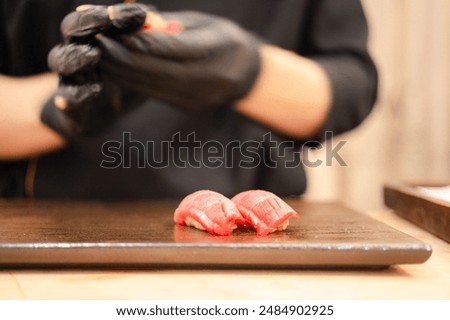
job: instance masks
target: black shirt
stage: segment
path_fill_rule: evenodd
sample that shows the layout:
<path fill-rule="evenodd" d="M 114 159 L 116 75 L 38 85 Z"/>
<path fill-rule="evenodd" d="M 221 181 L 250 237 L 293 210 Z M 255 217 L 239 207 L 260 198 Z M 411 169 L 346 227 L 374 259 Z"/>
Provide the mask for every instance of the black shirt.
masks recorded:
<path fill-rule="evenodd" d="M 297 149 L 306 142 L 281 136 L 228 108 L 198 115 L 189 114 L 158 101 L 150 99 L 139 108 L 125 116 L 99 135 L 76 142 L 66 149 L 38 159 L 34 183 L 34 195 L 38 197 L 131 198 L 183 196 L 194 191 L 207 188 L 232 196 L 241 190 L 257 188 L 269 190 L 281 195 L 302 194 L 306 189 L 306 179 Z M 161 11 L 195 10 L 222 16 L 233 20 L 265 41 L 312 59 L 321 64 L 330 77 L 333 91 L 333 104 L 322 133 L 316 139 L 322 139 L 324 131 L 331 131 L 336 134 L 352 129 L 362 121 L 370 111 L 375 100 L 377 80 L 376 70 L 367 52 L 367 26 L 360 2 L 354 0 L 154 0 L 149 2 Z M 0 3 L 0 72 L 14 76 L 29 75 L 47 71 L 46 59 L 48 51 L 60 41 L 59 24 L 63 17 L 84 1 L 34 0 L 5 0 Z M 25 166 L 23 162 L 11 163 L 0 163 L 0 195 L 24 196 L 22 179 Z M 294 83 L 287 83 L 294 90 L 303 90 Z M 111 4 L 119 1 L 94 1 L 99 4 Z"/>

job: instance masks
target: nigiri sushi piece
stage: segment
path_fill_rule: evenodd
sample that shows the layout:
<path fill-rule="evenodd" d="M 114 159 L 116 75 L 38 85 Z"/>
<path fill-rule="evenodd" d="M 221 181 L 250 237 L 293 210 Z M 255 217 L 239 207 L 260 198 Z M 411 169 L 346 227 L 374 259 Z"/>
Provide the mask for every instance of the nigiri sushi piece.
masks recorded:
<path fill-rule="evenodd" d="M 245 221 L 245 225 L 252 227 L 256 231 L 257 235 L 263 236 L 276 231 L 280 231 L 284 230 L 288 227 L 290 218 L 298 215 L 289 205 L 273 193 L 262 190 L 248 190 L 240 193 L 233 197 L 232 199 Z"/>
<path fill-rule="evenodd" d="M 243 219 L 235 205 L 230 199 L 216 192 L 208 190 L 200 190 L 189 195 L 184 198 L 179 205 L 174 214 L 174 220 L 176 224 L 191 226 L 201 230 L 205 230 L 211 234 L 225 236 L 230 234 L 237 227 L 238 223 L 242 224 L 244 220 Z"/>

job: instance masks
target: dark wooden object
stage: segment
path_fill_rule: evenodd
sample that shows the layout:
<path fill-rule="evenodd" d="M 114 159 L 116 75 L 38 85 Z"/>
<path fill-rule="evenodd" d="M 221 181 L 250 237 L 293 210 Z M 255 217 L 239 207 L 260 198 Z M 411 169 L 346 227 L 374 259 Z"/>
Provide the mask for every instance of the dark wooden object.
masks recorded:
<path fill-rule="evenodd" d="M 424 183 L 421 184 L 417 183 L 405 184 L 398 183 L 396 184 L 387 184 L 384 188 L 384 199 L 387 206 L 393 209 L 397 214 L 450 243 L 450 204 L 446 202 L 428 196 L 418 190 L 417 186 L 444 186 L 449 184 L 434 184 L 432 185 Z"/>
<path fill-rule="evenodd" d="M 216 236 L 188 227 L 174 225 L 172 218 L 178 201 L 106 202 L 33 201 L 0 201 L 0 265 L 12 267 L 61 266 L 80 267 L 143 267 L 158 266 L 183 267 L 294 268 L 377 267 L 395 264 L 421 263 L 427 260 L 431 254 L 430 246 L 369 217 L 337 204 L 318 204 L 295 200 L 287 201 L 300 213 L 301 219 L 291 219 L 291 223 L 287 230 L 258 238 L 252 229 L 240 228 L 227 237 Z"/>

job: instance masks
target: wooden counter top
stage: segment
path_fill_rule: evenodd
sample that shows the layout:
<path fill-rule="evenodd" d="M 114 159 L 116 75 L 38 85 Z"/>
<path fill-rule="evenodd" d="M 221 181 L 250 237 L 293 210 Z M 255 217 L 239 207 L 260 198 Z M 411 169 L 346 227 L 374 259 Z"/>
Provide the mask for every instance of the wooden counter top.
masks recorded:
<path fill-rule="evenodd" d="M 183 270 L 158 269 L 136 270 L 79 270 L 75 269 L 5 270 L 0 271 L 0 299 L 450 299 L 450 245 L 387 210 L 368 214 L 373 217 L 433 246 L 433 253 L 430 259 L 423 264 L 393 266 L 386 270 L 371 271 L 367 270 Z"/>

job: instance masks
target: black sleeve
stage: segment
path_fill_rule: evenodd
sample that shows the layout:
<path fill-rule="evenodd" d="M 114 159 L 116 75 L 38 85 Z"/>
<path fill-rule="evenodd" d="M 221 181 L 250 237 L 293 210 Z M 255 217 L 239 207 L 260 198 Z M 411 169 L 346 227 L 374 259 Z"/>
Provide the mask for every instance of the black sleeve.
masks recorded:
<path fill-rule="evenodd" d="M 360 1 L 356 0 L 314 0 L 312 4 L 312 12 L 307 39 L 309 51 L 308 57 L 319 63 L 324 69 L 330 78 L 333 96 L 332 106 L 322 130 L 318 138 L 323 141 L 325 131 L 332 131 L 335 135 L 352 129 L 362 122 L 365 117 L 370 113 L 376 99 L 378 78 L 376 69 L 367 51 L 368 27 Z"/>
<path fill-rule="evenodd" d="M 5 28 L 4 23 L 5 19 L 2 4 L 0 4 L 0 74 L 5 73 L 6 65 L 6 55 L 5 57 L 6 49 Z"/>

